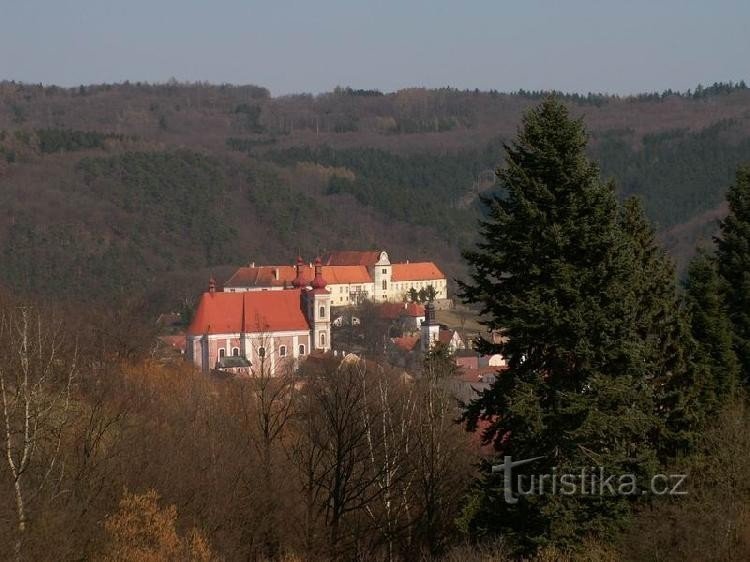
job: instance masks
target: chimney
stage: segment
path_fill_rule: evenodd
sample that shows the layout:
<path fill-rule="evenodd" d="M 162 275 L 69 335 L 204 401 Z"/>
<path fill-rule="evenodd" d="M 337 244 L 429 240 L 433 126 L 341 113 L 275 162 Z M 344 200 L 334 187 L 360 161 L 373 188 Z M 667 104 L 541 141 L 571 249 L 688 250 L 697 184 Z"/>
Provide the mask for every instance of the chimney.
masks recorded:
<path fill-rule="evenodd" d="M 271 271 L 273 271 L 273 275 L 275 280 L 278 281 L 279 279 L 279 269 L 277 268 L 275 268 Z"/>
<path fill-rule="evenodd" d="M 214 278 L 210 277 L 208 285 L 208 292 L 213 295 L 216 291 L 216 282 Z"/>
<path fill-rule="evenodd" d="M 251 268 L 255 268 L 255 263 L 254 261 L 250 263 L 249 266 Z"/>

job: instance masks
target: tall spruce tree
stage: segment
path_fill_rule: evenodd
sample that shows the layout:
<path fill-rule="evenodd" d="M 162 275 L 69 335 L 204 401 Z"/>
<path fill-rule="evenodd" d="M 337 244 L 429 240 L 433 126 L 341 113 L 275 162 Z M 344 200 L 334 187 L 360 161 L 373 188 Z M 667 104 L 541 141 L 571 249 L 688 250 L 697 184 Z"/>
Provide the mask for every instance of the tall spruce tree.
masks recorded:
<path fill-rule="evenodd" d="M 735 184 L 728 189 L 729 214 L 720 226 L 720 233 L 717 239 L 719 271 L 726 283 L 726 300 L 733 327 L 735 350 L 742 367 L 742 378 L 746 384 L 750 379 L 750 166 L 738 168 Z"/>
<path fill-rule="evenodd" d="M 510 368 L 497 378 L 496 383 L 468 405 L 465 414 L 470 429 L 483 419 L 487 424 L 484 435 L 503 454 L 517 459 L 544 457 L 517 469 L 517 474 L 579 474 L 582 467 L 602 467 L 605 475 L 633 474 L 641 483 L 657 464 L 653 441 L 660 428 L 653 386 L 671 371 L 657 350 L 669 348 L 669 340 L 659 323 L 669 324 L 670 307 L 674 305 L 674 282 L 636 206 L 620 214 L 613 186 L 600 181 L 598 168 L 585 158 L 586 134 L 580 120 L 572 120 L 562 104 L 550 99 L 525 115 L 516 141 L 506 148 L 506 166 L 497 172 L 502 194 L 485 200 L 489 215 L 480 225 L 481 241 L 464 255 L 471 268 L 471 281 L 460 285 L 465 302 L 479 304 L 488 329 L 500 331 L 507 338 L 501 345 L 482 338 L 476 343 L 482 352 L 500 352 L 508 358 Z M 476 533 L 502 532 L 515 538 L 522 547 L 531 548 L 548 542 L 575 547 L 582 535 L 613 530 L 629 516 L 631 499 L 622 495 L 563 495 L 551 493 L 519 496 L 517 503 L 505 503 L 503 478 L 487 473 L 467 509 L 468 526 Z"/>
<path fill-rule="evenodd" d="M 701 370 L 703 377 L 696 381 L 696 389 L 700 394 L 700 405 L 705 418 L 717 415 L 722 406 L 734 396 L 738 389 L 740 377 L 740 365 L 734 350 L 732 325 L 724 297 L 726 293 L 725 283 L 718 273 L 718 267 L 715 257 L 702 251 L 690 263 L 685 284 L 685 298 L 690 319 L 691 333 L 695 343 L 693 358 L 694 365 Z"/>
<path fill-rule="evenodd" d="M 705 418 L 703 396 L 700 390 L 706 376 L 703 369 L 693 363 L 694 343 L 691 338 L 688 316 L 677 289 L 675 267 L 665 250 L 657 243 L 654 228 L 646 217 L 640 199 L 631 196 L 621 207 L 621 228 L 630 245 L 633 260 L 630 272 L 630 287 L 634 294 L 633 309 L 635 313 L 636 339 L 633 343 L 640 348 L 646 378 L 654 391 L 655 408 L 658 413 L 659 425 L 653 436 L 653 443 L 662 459 L 667 459 L 690 450 Z"/>

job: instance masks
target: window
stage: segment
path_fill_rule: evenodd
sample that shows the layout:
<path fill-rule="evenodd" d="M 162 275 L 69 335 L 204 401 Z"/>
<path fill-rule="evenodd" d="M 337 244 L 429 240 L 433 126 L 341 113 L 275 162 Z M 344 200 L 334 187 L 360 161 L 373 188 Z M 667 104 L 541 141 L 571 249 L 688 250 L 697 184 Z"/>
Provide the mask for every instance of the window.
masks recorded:
<path fill-rule="evenodd" d="M 224 348 L 220 348 L 219 351 L 219 358 L 224 358 L 225 356 L 225 350 Z"/>
<path fill-rule="evenodd" d="M 300 356 L 305 354 L 305 346 L 304 344 L 300 344 L 298 349 L 299 353 Z"/>
<path fill-rule="evenodd" d="M 232 356 L 237 357 L 239 356 L 239 348 L 235 347 L 232 350 Z"/>
<path fill-rule="evenodd" d="M 266 351 L 264 347 L 259 347 L 257 352 L 258 356 L 258 357 L 263 358 L 265 357 L 265 353 Z"/>
<path fill-rule="evenodd" d="M 321 318 L 325 318 L 326 314 L 326 311 L 325 306 L 321 306 L 319 309 L 319 317 Z"/>
<path fill-rule="evenodd" d="M 321 332 L 319 336 L 320 344 L 321 347 L 325 347 L 326 343 L 326 336 L 325 332 Z"/>
<path fill-rule="evenodd" d="M 382 274 L 386 275 L 387 273 L 387 269 L 383 268 L 385 269 L 382 269 Z"/>
<path fill-rule="evenodd" d="M 282 357 L 286 357 L 287 353 L 287 348 L 285 345 L 281 345 L 279 348 L 279 356 Z"/>
<path fill-rule="evenodd" d="M 383 290 L 387 290 L 387 282 L 388 281 L 384 280 L 382 282 L 382 288 Z"/>

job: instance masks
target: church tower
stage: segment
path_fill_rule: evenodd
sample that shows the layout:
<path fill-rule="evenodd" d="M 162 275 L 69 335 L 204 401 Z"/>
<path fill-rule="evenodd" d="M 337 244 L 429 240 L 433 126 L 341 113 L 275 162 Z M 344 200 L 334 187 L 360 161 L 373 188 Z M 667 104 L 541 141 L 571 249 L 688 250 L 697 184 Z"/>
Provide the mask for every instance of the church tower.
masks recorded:
<path fill-rule="evenodd" d="M 311 283 L 311 289 L 305 292 L 307 316 L 309 322 L 311 326 L 311 349 L 319 351 L 329 351 L 331 346 L 331 337 L 330 330 L 331 322 L 330 318 L 331 314 L 331 296 L 329 291 L 325 288 L 327 284 L 322 275 L 322 264 L 320 258 L 315 259 L 315 275 Z"/>
<path fill-rule="evenodd" d="M 437 320 L 435 306 L 432 300 L 425 305 L 425 319 L 422 323 L 420 332 L 420 347 L 422 352 L 426 353 L 432 348 L 439 337 L 440 326 Z"/>
<path fill-rule="evenodd" d="M 393 291 L 391 284 L 392 268 L 387 252 L 381 251 L 378 261 L 373 266 L 373 276 L 374 285 L 373 300 L 376 302 L 387 302 Z"/>

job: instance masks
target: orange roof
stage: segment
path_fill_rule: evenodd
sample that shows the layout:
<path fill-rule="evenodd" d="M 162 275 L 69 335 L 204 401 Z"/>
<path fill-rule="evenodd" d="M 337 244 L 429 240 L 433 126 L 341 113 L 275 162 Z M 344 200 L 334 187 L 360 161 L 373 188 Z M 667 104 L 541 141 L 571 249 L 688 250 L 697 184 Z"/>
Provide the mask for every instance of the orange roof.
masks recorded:
<path fill-rule="evenodd" d="M 297 289 L 275 291 L 258 291 L 231 293 L 227 292 L 203 293 L 190 326 L 187 331 L 188 335 L 235 333 L 246 332 L 250 333 L 303 330 L 309 330 L 309 325 L 302 311 L 301 302 L 301 291 Z"/>
<path fill-rule="evenodd" d="M 392 264 L 392 276 L 391 278 L 393 282 L 408 281 L 424 281 L 440 279 L 444 279 L 446 277 L 433 262 L 417 262 L 413 263 L 396 263 Z"/>
<path fill-rule="evenodd" d="M 295 266 L 276 266 L 241 267 L 234 273 L 224 285 L 225 288 L 244 287 L 291 287 L 296 275 Z M 322 275 L 328 284 L 370 283 L 372 280 L 365 266 L 322 266 Z M 305 285 L 310 284 L 314 276 L 314 267 L 308 263 L 302 269 L 302 278 Z"/>
<path fill-rule="evenodd" d="M 365 265 L 336 265 L 334 266 L 323 266 L 322 271 L 323 278 L 330 284 L 368 283 L 372 283 L 372 279 Z"/>
<path fill-rule="evenodd" d="M 381 250 L 373 250 L 371 251 L 344 251 L 332 252 L 325 261 L 326 265 L 336 266 L 343 265 L 352 265 L 373 266 L 379 259 Z"/>

